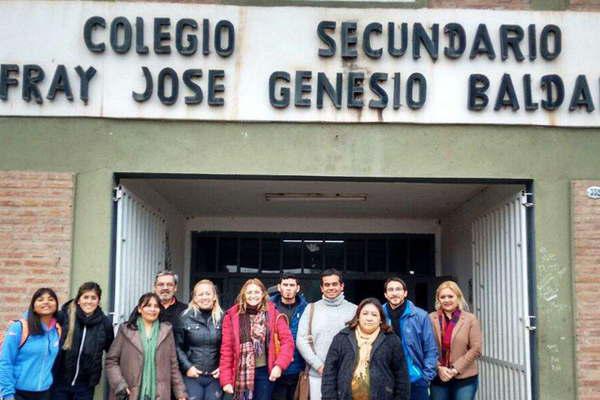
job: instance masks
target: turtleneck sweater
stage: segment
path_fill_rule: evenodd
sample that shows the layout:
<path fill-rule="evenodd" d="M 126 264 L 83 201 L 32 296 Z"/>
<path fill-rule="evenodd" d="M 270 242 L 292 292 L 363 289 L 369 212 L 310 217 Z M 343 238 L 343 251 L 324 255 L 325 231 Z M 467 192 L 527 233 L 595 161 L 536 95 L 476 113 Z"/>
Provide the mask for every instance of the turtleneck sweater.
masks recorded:
<path fill-rule="evenodd" d="M 305 360 L 311 367 L 310 374 L 314 376 L 319 376 L 317 370 L 324 365 L 328 350 L 334 337 L 340 330 L 344 328 L 346 323 L 352 319 L 356 310 L 356 305 L 346 301 L 343 293 L 334 299 L 329 299 L 324 297 L 320 300 L 307 306 L 300 320 L 299 325 L 297 339 L 297 347 L 300 353 Z M 314 352 L 309 343 L 308 336 L 308 328 L 310 308 L 315 306 L 312 324 L 312 333 Z"/>

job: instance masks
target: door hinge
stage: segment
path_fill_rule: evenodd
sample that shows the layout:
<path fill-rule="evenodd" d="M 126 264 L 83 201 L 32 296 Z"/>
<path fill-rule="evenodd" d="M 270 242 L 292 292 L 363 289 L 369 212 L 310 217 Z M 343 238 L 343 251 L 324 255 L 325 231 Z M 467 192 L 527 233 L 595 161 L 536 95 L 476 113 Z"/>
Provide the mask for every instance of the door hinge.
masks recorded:
<path fill-rule="evenodd" d="M 118 202 L 124 195 L 125 192 L 124 191 L 121 186 L 116 186 L 113 190 L 114 195 L 113 196 L 113 200 L 114 202 Z"/>
<path fill-rule="evenodd" d="M 526 207 L 528 208 L 536 206 L 535 205 L 534 199 L 533 197 L 533 193 L 529 193 L 524 191 L 522 192 L 521 193 L 521 204 Z"/>
<path fill-rule="evenodd" d="M 537 331 L 536 330 L 537 328 L 535 324 L 536 318 L 536 316 L 532 315 L 530 315 L 526 317 L 527 321 L 526 322 L 525 328 L 531 332 Z"/>

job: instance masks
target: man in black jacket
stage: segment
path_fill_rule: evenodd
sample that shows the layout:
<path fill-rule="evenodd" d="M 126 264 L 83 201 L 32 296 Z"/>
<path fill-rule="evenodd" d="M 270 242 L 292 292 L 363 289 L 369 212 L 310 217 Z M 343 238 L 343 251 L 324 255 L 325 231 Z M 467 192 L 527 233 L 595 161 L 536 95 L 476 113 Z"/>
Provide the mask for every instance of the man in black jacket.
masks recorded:
<path fill-rule="evenodd" d="M 186 308 L 189 306 L 185 303 L 178 301 L 175 295 L 177 291 L 178 278 L 177 274 L 170 270 L 164 270 L 156 273 L 154 284 L 154 291 L 159 297 L 164 308 L 162 312 L 161 320 L 171 323 L 173 326 L 177 321 L 177 319 Z"/>

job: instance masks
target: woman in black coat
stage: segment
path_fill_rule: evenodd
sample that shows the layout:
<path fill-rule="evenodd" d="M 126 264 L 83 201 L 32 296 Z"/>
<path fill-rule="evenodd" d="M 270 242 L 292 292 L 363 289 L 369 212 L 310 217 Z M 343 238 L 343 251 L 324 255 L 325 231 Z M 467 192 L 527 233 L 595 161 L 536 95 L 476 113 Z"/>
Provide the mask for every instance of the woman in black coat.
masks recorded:
<path fill-rule="evenodd" d="M 114 333 L 112 323 L 99 306 L 101 295 L 101 288 L 96 282 L 87 282 L 81 285 L 75 298 L 65 304 L 59 314 L 59 318 L 63 327 L 63 343 L 54 367 L 54 383 L 52 389 L 52 400 L 92 400 L 94 396 L 94 390 L 101 378 L 103 352 L 108 351 L 114 339 Z"/>
<path fill-rule="evenodd" d="M 217 400 L 221 398 L 222 392 L 219 382 L 219 355 L 222 335 L 221 322 L 223 313 L 218 300 L 217 289 L 213 282 L 209 280 L 200 280 L 194 287 L 188 309 L 184 311 L 175 325 L 175 338 L 180 369 L 184 376 L 184 380 L 190 399 L 199 400 Z"/>
<path fill-rule="evenodd" d="M 400 339 L 385 322 L 383 310 L 379 301 L 374 298 L 367 298 L 360 303 L 353 318 L 344 329 L 335 336 L 327 354 L 322 381 L 322 400 L 408 400 L 410 396 L 410 384 L 402 346 Z"/>

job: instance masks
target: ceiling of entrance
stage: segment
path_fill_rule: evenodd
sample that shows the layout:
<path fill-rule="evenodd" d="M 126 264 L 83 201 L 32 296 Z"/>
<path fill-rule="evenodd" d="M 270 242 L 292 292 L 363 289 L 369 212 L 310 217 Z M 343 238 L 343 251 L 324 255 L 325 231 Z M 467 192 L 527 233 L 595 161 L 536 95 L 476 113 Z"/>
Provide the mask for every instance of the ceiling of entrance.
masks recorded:
<path fill-rule="evenodd" d="M 404 183 L 377 182 L 273 181 L 190 179 L 150 179 L 145 182 L 180 211 L 185 217 L 212 216 L 308 217 L 399 218 L 441 218 L 486 189 L 489 185 L 477 184 Z M 327 195 L 344 194 L 366 194 L 366 201 L 265 201 L 265 193 L 321 193 Z"/>

